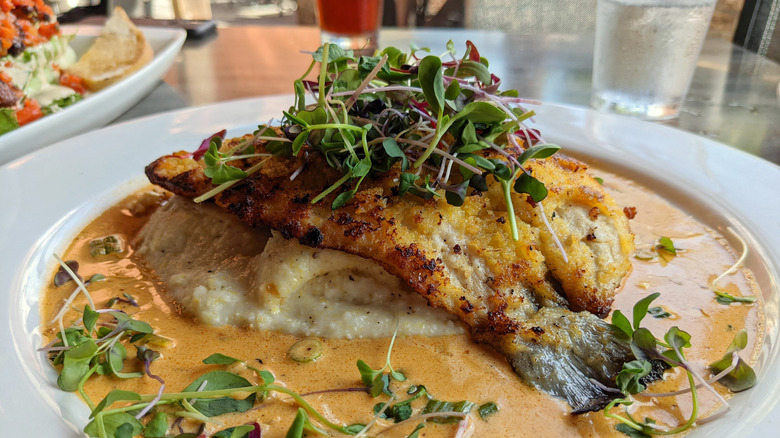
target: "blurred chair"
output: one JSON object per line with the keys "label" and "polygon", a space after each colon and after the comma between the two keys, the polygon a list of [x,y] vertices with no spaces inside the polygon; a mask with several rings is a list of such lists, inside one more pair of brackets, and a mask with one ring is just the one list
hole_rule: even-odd
{"label": "blurred chair", "polygon": [[758,54],[780,62],[780,28],[777,24],[780,13],[780,0],[746,0],[734,35],[734,43]]}

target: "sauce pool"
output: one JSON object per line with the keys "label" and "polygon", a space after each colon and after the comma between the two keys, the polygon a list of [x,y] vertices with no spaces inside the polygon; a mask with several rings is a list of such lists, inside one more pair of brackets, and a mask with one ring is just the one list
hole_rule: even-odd
{"label": "sauce pool", "polygon": [[[128,293],[139,305],[138,309],[124,302],[113,305],[154,326],[155,332],[173,341],[168,348],[149,346],[162,353],[162,358],[151,364],[151,371],[166,380],[166,392],[180,391],[201,375],[225,366],[202,364],[203,359],[216,352],[244,360],[252,366],[272,372],[280,384],[300,394],[325,417],[337,424],[368,423],[373,417],[373,406],[388,399],[385,395],[376,398],[354,389],[363,387],[356,364],[360,358],[376,370],[384,366],[390,339],[323,340],[324,350],[320,360],[301,364],[290,359],[286,351],[301,337],[238,327],[207,327],[182,314],[176,303],[167,298],[163,287],[133,254],[132,244],[122,253],[91,257],[89,241],[116,233],[131,243],[148,218],[158,197],[142,192],[119,203],[85,227],[61,258],[80,261],[79,273],[85,278],[98,273],[106,276],[106,280],[93,283],[88,288],[99,309],[110,299]],[[612,306],[630,317],[634,303],[655,291],[662,294],[653,304],[671,314],[665,318],[646,317],[642,323],[658,336],[675,325],[691,334],[691,347],[685,354],[706,376],[705,365],[721,358],[738,329],[747,328],[750,342],[741,357],[754,364],[765,331],[759,291],[747,270],[740,270],[720,281],[719,288],[734,295],[757,295],[760,301],[755,304],[718,305],[708,284],[737,260],[733,251],[710,229],[641,186],[606,172],[590,171],[605,180],[605,186],[620,205],[635,206],[638,214],[630,223],[636,236],[637,252],[652,252],[660,236],[670,237],[681,252],[671,260],[634,260],[634,268]],[[502,356],[464,335],[430,338],[415,336],[398,338],[393,346],[391,364],[408,378],[404,383],[392,382],[391,389],[404,401],[408,385],[424,385],[434,398],[453,402],[468,400],[478,404],[494,402],[499,412],[482,420],[475,413],[470,420],[475,436],[623,436],[614,429],[615,423],[599,411],[573,417],[567,404],[523,384]],[[255,422],[261,424],[263,437],[284,437],[298,409],[291,397],[275,393],[247,413],[222,416],[202,430],[210,435],[229,426]],[[654,399],[638,396],[631,413],[638,418],[651,417],[672,427],[686,421],[691,409],[690,395]],[[97,404],[111,389],[120,388],[146,394],[156,394],[160,384],[150,378],[126,379],[95,375],[86,384],[87,395]],[[41,297],[42,321],[49,322],[75,287],[71,281],[60,287],[48,286]],[[393,427],[391,421],[381,420],[370,434],[381,437],[407,437],[419,422]],[[674,371],[649,388],[657,393],[688,387],[685,374]],[[458,425],[426,422],[419,437],[453,436]],[[706,390],[699,390],[702,417],[716,409],[717,399]],[[56,324],[43,327],[46,342],[54,338],[58,330]],[[184,432],[198,432],[200,424],[190,420],[180,425]],[[256,382],[244,367],[233,365],[228,369]],[[66,316],[66,324],[81,317],[72,310]],[[416,413],[425,403],[418,399],[413,405]],[[76,301],[74,308],[83,308],[86,301]],[[727,391],[716,385],[719,391],[728,397]]]}

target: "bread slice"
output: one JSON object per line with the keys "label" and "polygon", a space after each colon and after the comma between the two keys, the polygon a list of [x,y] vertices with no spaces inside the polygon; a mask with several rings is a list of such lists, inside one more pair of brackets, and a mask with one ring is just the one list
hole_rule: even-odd
{"label": "bread slice", "polygon": [[106,22],[99,36],[81,59],[67,69],[68,72],[82,78],[87,88],[91,91],[96,91],[106,87],[129,75],[149,62],[153,56],[153,51],[142,33],[133,23],[121,7],[116,7],[113,14]]}

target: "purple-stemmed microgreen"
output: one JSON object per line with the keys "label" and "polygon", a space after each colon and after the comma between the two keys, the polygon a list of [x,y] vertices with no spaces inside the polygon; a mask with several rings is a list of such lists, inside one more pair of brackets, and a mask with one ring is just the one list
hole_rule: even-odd
{"label": "purple-stemmed microgreen", "polygon": [[[617,430],[631,436],[636,434],[653,435],[672,435],[681,433],[706,420],[698,419],[699,407],[698,389],[703,388],[714,394],[724,408],[710,417],[719,416],[729,410],[728,402],[712,387],[712,383],[717,382],[736,392],[750,388],[755,384],[756,378],[754,371],[736,354],[747,346],[747,332],[743,330],[739,332],[729,346],[722,359],[709,365],[709,369],[716,375],[708,381],[686,358],[683,349],[690,347],[691,336],[677,327],[671,327],[664,335],[663,340],[657,339],[647,328],[641,327],[641,322],[649,312],[650,304],[659,297],[660,293],[654,293],[635,303],[633,310],[633,324],[617,309],[612,316],[612,327],[618,335],[630,339],[630,345],[636,360],[625,363],[616,378],[616,385],[624,396],[614,399],[604,410],[604,415],[619,422]],[[632,395],[640,393],[648,397],[666,397],[689,393],[692,401],[691,414],[685,422],[674,427],[665,427],[648,418],[643,420],[634,418],[626,409],[623,416],[610,411],[617,406],[630,406],[633,402]],[[685,371],[689,386],[687,389],[665,393],[651,393],[646,391],[648,383],[659,376],[649,377],[654,368],[660,366],[660,369],[678,367]]]}

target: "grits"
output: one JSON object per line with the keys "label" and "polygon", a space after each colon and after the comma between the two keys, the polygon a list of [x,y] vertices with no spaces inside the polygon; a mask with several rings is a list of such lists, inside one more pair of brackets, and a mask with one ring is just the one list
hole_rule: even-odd
{"label": "grits", "polygon": [[338,251],[310,248],[264,229],[253,229],[209,203],[198,205],[182,198],[174,197],[154,214],[138,238],[139,243],[137,252],[168,287],[168,293],[186,310],[208,325],[230,325],[273,330],[296,335],[311,335],[332,338],[373,338],[390,336],[399,320],[399,334],[434,336],[463,333],[464,329],[453,315],[433,309],[417,294],[408,290],[399,279],[389,274],[374,262]]}

